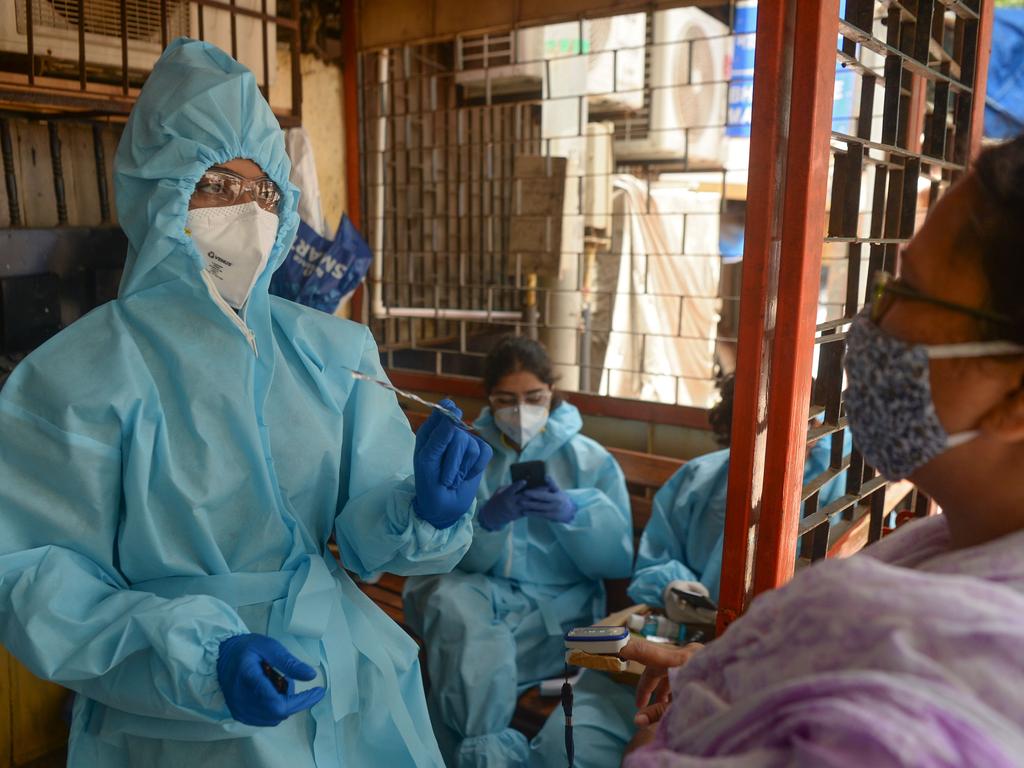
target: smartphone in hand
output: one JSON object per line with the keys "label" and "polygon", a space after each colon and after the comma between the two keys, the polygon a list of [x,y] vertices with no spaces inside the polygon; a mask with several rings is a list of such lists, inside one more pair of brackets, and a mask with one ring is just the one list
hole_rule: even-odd
{"label": "smartphone in hand", "polygon": [[511,478],[513,483],[523,480],[526,481],[525,489],[531,489],[544,486],[546,482],[546,469],[544,461],[529,461],[512,464],[510,468]]}

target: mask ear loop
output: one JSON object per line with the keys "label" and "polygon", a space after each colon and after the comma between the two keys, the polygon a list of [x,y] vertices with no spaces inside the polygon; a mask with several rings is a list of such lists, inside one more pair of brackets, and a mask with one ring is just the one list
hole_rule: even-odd
{"label": "mask ear loop", "polygon": [[[972,342],[938,345],[923,345],[929,360],[963,358],[973,358],[993,356],[1011,356],[1024,354],[1024,346],[1010,341],[993,341],[989,342]],[[964,445],[980,436],[981,430],[973,429],[947,435],[946,448],[951,449]]]}

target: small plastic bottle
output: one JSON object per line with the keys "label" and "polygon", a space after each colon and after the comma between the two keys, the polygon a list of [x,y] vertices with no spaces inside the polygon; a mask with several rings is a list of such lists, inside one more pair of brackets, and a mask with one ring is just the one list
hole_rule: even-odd
{"label": "small plastic bottle", "polygon": [[631,630],[636,631],[646,637],[659,637],[678,642],[681,634],[685,634],[685,628],[663,616],[657,616],[653,614],[632,614],[627,621],[627,625]]}

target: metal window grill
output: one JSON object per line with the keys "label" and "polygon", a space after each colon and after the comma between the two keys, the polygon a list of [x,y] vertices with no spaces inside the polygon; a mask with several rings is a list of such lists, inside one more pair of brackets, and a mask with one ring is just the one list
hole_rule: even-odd
{"label": "metal window grill", "polygon": [[482,358],[498,335],[513,331],[542,339],[553,355],[565,389],[703,407],[713,402],[717,367],[731,368],[736,294],[722,296],[720,230],[724,217],[741,228],[747,144],[727,139],[731,5],[713,9],[683,8],[550,25],[361,54],[360,73],[363,210],[367,237],[378,258],[370,283],[370,321],[390,367],[457,375],[478,375]]}
{"label": "metal window grill", "polygon": [[[814,403],[823,414],[825,424],[812,430],[808,440],[832,439],[833,469],[805,486],[808,514],[801,522],[804,550],[814,559],[824,557],[858,523],[867,525],[865,543],[881,539],[888,513],[894,509],[906,515],[927,515],[931,503],[907,485],[888,486],[855,450],[847,462],[842,459],[843,430],[847,427],[841,401],[844,330],[865,301],[876,271],[897,271],[899,250],[912,236],[930,206],[965,169],[968,160],[978,41],[979,2],[939,2],[932,0],[896,3],[847,0],[837,57],[846,72],[853,72],[860,97],[860,116],[849,132],[833,130],[830,143],[833,167],[830,189],[828,227],[823,260],[823,280],[829,287],[829,304],[815,340],[820,351]],[[817,512],[817,492],[829,476],[848,465],[845,496]]]}
{"label": "metal window grill", "polygon": [[[849,459],[843,456],[847,424],[842,397],[846,330],[865,300],[875,272],[898,270],[898,253],[937,198],[964,170],[980,136],[979,88],[984,89],[984,35],[990,34],[991,4],[986,0],[845,0],[837,28],[834,9],[841,4],[833,0],[815,8],[799,3],[781,3],[760,15],[779,33],[765,53],[783,60],[787,48],[794,53],[791,71],[773,61],[759,87],[784,93],[775,101],[761,90],[765,116],[788,113],[786,134],[759,144],[789,158],[784,172],[764,170],[756,188],[768,196],[754,235],[765,250],[755,263],[745,262],[744,301],[758,299],[769,315],[745,314],[741,330],[740,367],[750,380],[738,383],[727,525],[720,625],[727,626],[745,607],[752,594],[780,585],[793,573],[798,540],[804,560],[849,554],[883,536],[893,515],[902,519],[934,512],[934,504],[907,484],[886,483],[855,449]],[[798,481],[790,463],[805,445],[797,427],[803,417],[798,395],[808,389],[801,370],[816,372],[811,411],[824,421],[810,429],[805,443],[831,440],[831,467],[791,494]],[[830,59],[817,57],[838,29],[837,86],[854,88],[858,110],[847,126],[834,121],[830,130],[813,116],[827,96],[820,68],[833,66]],[[818,190],[826,190],[827,229],[820,265],[824,297],[815,328],[802,325],[800,302],[807,270],[819,268],[814,255],[820,230],[812,215]],[[845,495],[817,510],[821,488],[845,471]],[[827,148],[829,180],[815,162]],[[816,350],[816,365],[809,364],[811,336]],[[747,269],[753,289],[746,291]]]}
{"label": "metal window grill", "polygon": [[[301,124],[301,85],[299,0],[8,0],[0,5],[0,108],[10,113],[76,113],[120,117],[128,114],[149,71],[169,41],[183,35],[212,42],[252,69],[266,98],[273,104],[283,126]],[[277,77],[281,46],[286,48],[290,57],[286,82]]]}

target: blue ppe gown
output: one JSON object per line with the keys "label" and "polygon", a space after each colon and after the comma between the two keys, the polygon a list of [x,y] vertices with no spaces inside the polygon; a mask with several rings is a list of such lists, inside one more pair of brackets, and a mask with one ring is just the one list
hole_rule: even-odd
{"label": "blue ppe gown", "polygon": [[[118,213],[130,245],[119,296],[51,339],[17,366],[0,395],[0,641],[33,672],[77,691],[67,764],[74,767],[253,766],[304,768],[443,765],[426,709],[415,643],[363,595],[326,549],[333,531],[345,566],[355,572],[433,573],[453,569],[471,544],[472,513],[447,530],[438,530],[411,512],[413,435],[391,392],[354,381],[347,368],[383,376],[376,346],[366,328],[267,294],[268,284],[296,234],[298,190],[290,183],[282,132],[250,72],[213,46],[179,38],[168,47],[148,79],[124,131],[115,164]],[[237,157],[253,159],[283,190],[278,234],[270,259],[239,316],[220,301],[184,228],[190,193],[206,168]],[[296,687],[327,686],[320,703],[274,727],[248,727],[231,719],[215,671],[220,641],[243,633],[266,633],[319,672],[317,680]]]}
{"label": "blue ppe gown", "polygon": [[[663,608],[663,591],[673,580],[698,581],[708,588],[712,600],[718,602],[723,548],[729,456],[727,449],[696,457],[680,468],[655,495],[651,517],[642,535],[634,574],[627,593],[634,602]],[[612,680],[600,672],[584,670],[574,689],[574,739],[576,768],[619,768],[626,747],[634,735],[635,689]],[[567,764],[564,742],[564,717],[560,709],[556,708],[532,743],[530,765],[536,768],[561,768]],[[812,447],[805,464],[805,482],[823,472],[829,466],[831,441],[823,438]],[[844,494],[845,478],[841,475],[822,487],[818,505],[822,508]],[[847,431],[846,451],[851,450]]]}
{"label": "blue ppe gown", "polygon": [[488,409],[476,422],[482,436],[494,447],[495,455],[484,474],[478,494],[478,505],[511,480],[509,466],[520,461],[544,460],[547,472],[578,506],[575,519],[567,525],[536,517],[523,517],[494,532],[476,525],[472,547],[454,572],[446,575],[410,578],[406,584],[404,598],[406,621],[424,640],[431,683],[428,701],[436,732],[449,768],[513,766],[527,765],[530,748],[524,735],[509,727],[519,692],[561,672],[564,666],[564,632],[575,626],[590,624],[606,611],[603,579],[624,578],[630,574],[633,553],[631,513],[623,474],[612,456],[596,442],[580,434],[582,421],[576,408],[564,402],[552,411],[544,431],[517,454],[501,436]]}

